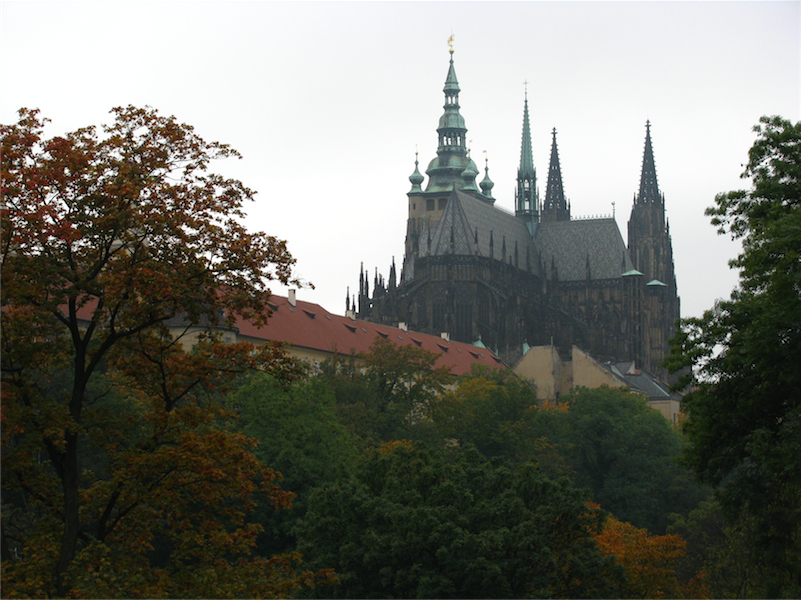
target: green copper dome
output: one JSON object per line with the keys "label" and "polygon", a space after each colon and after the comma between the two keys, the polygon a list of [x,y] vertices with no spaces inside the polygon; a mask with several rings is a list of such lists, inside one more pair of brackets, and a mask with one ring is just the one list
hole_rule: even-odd
{"label": "green copper dome", "polygon": [[484,196],[489,199],[492,199],[491,191],[495,184],[489,177],[488,172],[488,161],[489,160],[485,159],[485,175],[483,179],[480,184],[481,189]]}
{"label": "green copper dome", "polygon": [[409,193],[422,193],[421,185],[424,181],[424,177],[419,171],[418,166],[417,151],[415,154],[415,167],[414,172],[410,175],[409,180],[412,183],[412,187]]}
{"label": "green copper dome", "polygon": [[461,189],[479,192],[475,179],[478,174],[478,169],[468,155],[466,140],[467,130],[464,119],[461,114],[458,95],[460,90],[454,65],[452,49],[448,72],[443,90],[445,96],[444,111],[439,120],[437,157],[430,162],[426,170],[429,180],[425,192],[446,192],[452,190],[454,180],[464,180]]}

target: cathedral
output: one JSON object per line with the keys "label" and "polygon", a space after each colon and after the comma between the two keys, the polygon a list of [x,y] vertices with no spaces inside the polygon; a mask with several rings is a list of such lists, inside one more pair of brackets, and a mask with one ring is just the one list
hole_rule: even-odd
{"label": "cathedral", "polygon": [[669,226],[665,218],[664,197],[658,188],[649,123],[647,123],[639,192],[635,193],[628,229],[628,247],[614,218],[574,218],[564,195],[555,130],[553,134],[544,200],[540,198],[533,160],[527,97],[524,102],[521,151],[513,213],[496,206],[486,165],[482,181],[476,182],[479,172],[467,149],[465,119],[460,113],[458,85],[452,51],[444,89],[444,111],[439,121],[437,154],[421,175],[417,158],[410,182],[405,253],[399,277],[393,259],[388,278],[375,274],[371,292],[368,274],[361,269],[358,298],[346,297],[346,308],[363,319],[392,326],[402,323],[409,329],[488,347],[513,366],[530,346],[551,345],[567,356],[575,345],[602,361],[634,361],[638,367],[666,381],[668,373],[659,365],[667,354],[679,308]]}

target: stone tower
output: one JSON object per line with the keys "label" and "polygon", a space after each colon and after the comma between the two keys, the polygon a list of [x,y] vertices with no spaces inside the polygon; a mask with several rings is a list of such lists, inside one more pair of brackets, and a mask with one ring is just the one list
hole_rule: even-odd
{"label": "stone tower", "polygon": [[628,226],[628,247],[631,258],[646,285],[642,299],[641,340],[644,356],[655,357],[642,367],[653,373],[666,376],[664,369],[660,367],[657,356],[663,357],[675,330],[675,321],[679,318],[680,308],[677,290],[671,237],[665,213],[665,199],[658,185],[649,121],[647,124],[639,191],[635,196]]}
{"label": "stone tower", "polygon": [[454,49],[450,49],[450,62],[444,88],[444,106],[437,130],[438,138],[437,156],[430,162],[425,172],[428,177],[428,182],[424,190],[421,186],[425,179],[419,170],[417,156],[415,160],[415,170],[409,178],[412,186],[408,194],[408,212],[406,246],[406,259],[416,252],[424,231],[434,229],[443,215],[450,193],[453,189],[480,194],[490,204],[494,203],[490,192],[492,185],[487,173],[482,183],[483,193],[476,184],[476,178],[479,173],[476,165],[469,155],[466,140],[467,129],[464,118],[460,112],[459,95],[460,89],[455,71],[453,56]]}

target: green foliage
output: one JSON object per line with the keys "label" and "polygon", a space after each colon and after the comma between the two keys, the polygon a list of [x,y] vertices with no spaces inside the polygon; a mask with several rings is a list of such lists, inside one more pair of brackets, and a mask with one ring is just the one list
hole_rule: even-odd
{"label": "green foliage", "polygon": [[684,459],[702,480],[717,487],[717,496],[732,525],[746,516],[755,519],[756,541],[764,553],[762,561],[784,571],[784,581],[775,580],[762,591],[768,596],[801,591],[801,418],[801,212],[801,123],[794,124],[779,117],[763,117],[754,129],[757,134],[743,177],[752,179],[753,188],[717,195],[714,206],[707,210],[718,230],[742,241],[742,251],[731,266],[740,270],[740,284],[728,300],[720,301],[700,318],[684,319],[669,360],[672,371],[692,367],[693,381],[688,375],[681,383],[693,382],[694,390],[684,398],[683,410],[688,416],[684,429],[690,441]]}
{"label": "green foliage", "polygon": [[586,499],[565,480],[552,481],[531,464],[514,470],[486,460],[473,446],[425,449],[410,442],[393,442],[364,456],[354,479],[317,488],[310,497],[308,513],[298,527],[299,547],[311,564],[334,566],[342,584],[339,588],[320,588],[320,595],[343,597],[462,597],[603,597],[614,592],[619,573],[600,554],[591,536],[601,528],[602,514],[586,507]]}
{"label": "green foliage", "polygon": [[202,140],[191,128],[153,110],[130,107],[113,109],[114,122],[100,130],[91,126],[48,140],[38,111],[22,109],[17,124],[0,126],[2,201],[0,212],[0,257],[2,261],[1,361],[2,381],[3,595],[10,596],[207,596],[288,594],[306,578],[294,572],[296,557],[253,558],[251,552],[259,526],[247,519],[257,495],[278,507],[287,505],[291,497],[277,485],[275,472],[259,463],[251,451],[253,440],[222,425],[232,414],[210,400],[210,394],[239,373],[257,367],[291,379],[299,370],[280,347],[222,343],[218,334],[201,334],[189,353],[176,323],[202,324],[212,331],[226,328],[230,317],[239,316],[262,324],[268,316],[269,279],[290,283],[293,260],[282,240],[244,230],[242,204],[254,194],[240,182],[207,171],[211,160],[239,155],[226,145]]}
{"label": "green foliage", "polygon": [[557,424],[554,437],[559,441],[573,470],[576,485],[588,487],[601,507],[621,520],[658,534],[665,533],[668,514],[672,512],[688,513],[707,493],[691,481],[687,473],[675,463],[682,444],[680,436],[658,412],[647,406],[647,402],[641,395],[605,387],[599,389],[579,389],[563,399],[570,406]]}
{"label": "green foliage", "polygon": [[265,502],[259,511],[260,521],[265,528],[266,535],[260,536],[258,548],[261,554],[293,550],[294,540],[289,533],[296,520],[305,513],[306,497],[312,488],[349,477],[357,456],[356,448],[352,437],[336,418],[334,392],[320,377],[287,385],[264,373],[251,375],[226,401],[240,413],[238,428],[248,436],[259,441],[254,453],[262,463],[270,465],[282,474],[282,488],[297,495],[291,509],[277,512]]}
{"label": "green foliage", "polygon": [[359,357],[338,358],[323,367],[323,375],[333,387],[337,401],[337,413],[342,422],[368,447],[385,441],[425,436],[429,406],[454,379],[448,368],[435,368],[437,355],[412,345],[403,346],[378,336],[372,345],[369,353]]}
{"label": "green foliage", "polygon": [[461,444],[473,443],[487,458],[500,457],[521,462],[535,457],[537,440],[531,435],[532,422],[536,414],[537,401],[535,392],[531,387],[508,371],[478,369],[459,379],[457,387],[443,394],[431,404],[429,413],[439,435],[446,440],[454,440]]}
{"label": "green foliage", "polygon": [[705,575],[705,581],[713,598],[764,598],[765,585],[770,575],[770,566],[761,563],[758,549],[754,542],[753,520],[747,517],[729,526],[716,500],[709,500],[702,503],[686,517],[675,515],[668,531],[681,535],[687,542],[687,555],[679,564],[678,570],[681,575],[702,571]]}

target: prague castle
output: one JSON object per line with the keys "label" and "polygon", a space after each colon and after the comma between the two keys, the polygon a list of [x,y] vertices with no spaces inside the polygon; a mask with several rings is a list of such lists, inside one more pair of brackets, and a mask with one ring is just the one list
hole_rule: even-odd
{"label": "prague castle", "polygon": [[566,356],[576,345],[600,361],[634,361],[638,367],[666,380],[668,376],[660,364],[667,354],[680,306],[676,283],[669,226],[665,218],[665,199],[658,188],[650,128],[647,122],[639,191],[635,193],[628,225],[628,246],[613,218],[575,218],[564,195],[555,130],[553,134],[544,198],[540,197],[532,153],[528,101],[524,100],[521,150],[513,212],[497,207],[486,165],[483,178],[477,183],[479,172],[467,149],[465,120],[460,112],[458,84],[452,50],[444,90],[444,111],[437,126],[438,149],[423,175],[417,162],[409,180],[407,229],[402,270],[398,275],[393,259],[388,278],[376,274],[371,287],[368,274],[361,270],[358,296],[346,299],[346,308],[361,318],[386,325],[405,324],[406,328],[488,347],[513,366],[529,347],[551,345]]}

